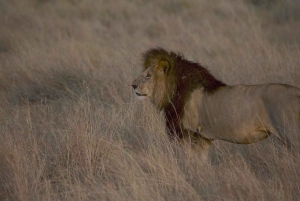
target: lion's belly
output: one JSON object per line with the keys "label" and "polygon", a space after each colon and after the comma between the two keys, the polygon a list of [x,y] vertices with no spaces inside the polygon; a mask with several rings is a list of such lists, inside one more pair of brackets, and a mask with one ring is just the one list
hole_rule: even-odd
{"label": "lion's belly", "polygon": [[[198,126],[196,129],[199,130],[201,135],[205,138],[214,140],[215,139],[219,139],[235,143],[247,144],[256,142],[260,141],[264,139],[269,135],[270,127],[270,123],[266,119],[266,114],[261,112],[260,116],[255,113],[251,112],[247,109],[242,112],[242,115],[237,116],[237,114],[228,114],[225,110],[223,113],[221,108],[217,114],[211,113],[204,118],[200,116]],[[257,109],[256,107],[252,109]]]}
{"label": "lion's belly", "polygon": [[205,138],[207,138],[213,140],[218,139],[223,140],[234,143],[243,144],[248,144],[260,141],[266,138],[269,134],[268,129],[263,126],[254,126],[246,128],[242,128],[231,129],[227,128],[221,129],[214,129],[216,128],[211,129],[211,127],[207,127],[203,126],[201,131],[201,135]]}

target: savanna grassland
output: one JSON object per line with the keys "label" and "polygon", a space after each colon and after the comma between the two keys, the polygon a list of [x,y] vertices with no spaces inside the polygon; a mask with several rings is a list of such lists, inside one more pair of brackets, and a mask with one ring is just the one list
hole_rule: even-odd
{"label": "savanna grassland", "polygon": [[280,82],[300,87],[300,0],[221,0],[217,1],[203,0],[150,1],[140,0],[101,0],[0,0],[0,200],[26,201],[69,200],[153,201],[168,200],[176,201],[197,200],[297,201],[300,197],[300,155],[290,155],[273,137],[252,145],[238,145],[216,141],[210,151],[208,164],[202,164],[197,154],[190,149],[169,141],[166,135],[163,117],[148,101],[136,101],[130,83],[141,71],[141,54],[149,48],[158,46],[174,51],[184,53],[187,59],[199,62],[209,69],[216,77],[228,84],[254,84]]}

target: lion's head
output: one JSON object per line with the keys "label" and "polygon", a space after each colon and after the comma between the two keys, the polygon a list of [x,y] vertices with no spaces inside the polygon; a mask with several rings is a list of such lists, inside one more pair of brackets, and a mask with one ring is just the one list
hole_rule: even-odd
{"label": "lion's head", "polygon": [[149,99],[153,102],[155,106],[161,110],[165,107],[165,106],[171,99],[175,90],[175,78],[176,77],[172,76],[173,62],[170,58],[169,53],[163,49],[154,49],[147,51],[144,55],[144,69],[142,73],[132,82],[132,86],[138,99],[142,100],[143,99]]}
{"label": "lion's head", "polygon": [[200,64],[188,61],[180,54],[173,52],[169,52],[162,48],[154,48],[145,52],[143,56],[144,65],[143,66],[143,71],[138,78],[133,81],[132,86],[138,98],[141,99],[149,98],[159,110],[164,109],[172,103],[171,106],[176,108],[176,112],[179,116],[182,108],[181,106],[189,96],[191,91],[192,91],[196,88],[203,87],[205,91],[212,92],[220,86],[224,85],[222,82],[216,79],[203,67]]}
{"label": "lion's head", "polygon": [[142,72],[132,83],[132,88],[133,86],[136,95],[139,100],[142,100],[147,98],[151,99],[153,96],[154,91],[155,91],[157,76],[154,71],[152,66]]}

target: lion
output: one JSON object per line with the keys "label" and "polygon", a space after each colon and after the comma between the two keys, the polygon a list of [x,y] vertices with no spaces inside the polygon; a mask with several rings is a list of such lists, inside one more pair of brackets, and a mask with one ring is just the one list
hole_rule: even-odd
{"label": "lion", "polygon": [[263,140],[272,134],[290,150],[293,146],[292,142],[299,142],[300,128],[300,89],[290,85],[282,84],[242,85],[227,85],[217,79],[205,68],[198,63],[192,62],[185,59],[183,55],[173,52],[169,52],[162,48],[154,48],[147,51],[143,54],[143,72],[132,82],[132,86],[138,99],[149,99],[159,111],[163,111],[166,121],[167,133],[171,139],[183,139],[187,140],[193,144],[200,144],[199,146],[202,151],[202,156],[203,160],[207,160],[208,152],[212,141],[217,140],[222,140],[239,144],[250,144]]}

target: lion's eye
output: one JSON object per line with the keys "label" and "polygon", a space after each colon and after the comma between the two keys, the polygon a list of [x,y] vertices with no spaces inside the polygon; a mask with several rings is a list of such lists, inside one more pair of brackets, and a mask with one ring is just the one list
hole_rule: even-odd
{"label": "lion's eye", "polygon": [[148,74],[144,77],[147,79],[148,79],[152,76],[149,74]]}

